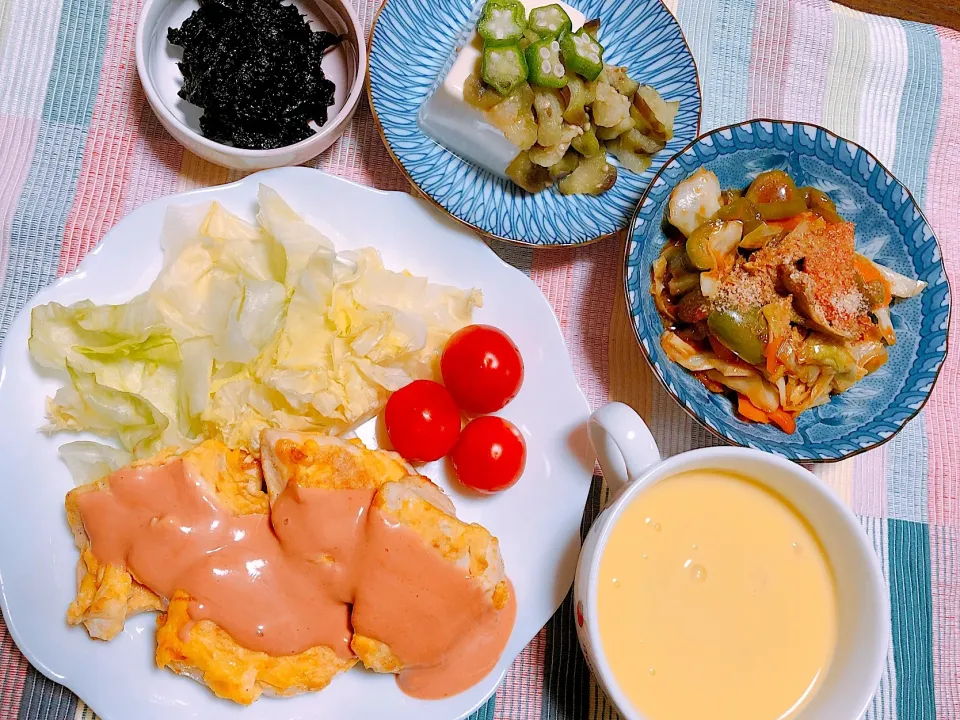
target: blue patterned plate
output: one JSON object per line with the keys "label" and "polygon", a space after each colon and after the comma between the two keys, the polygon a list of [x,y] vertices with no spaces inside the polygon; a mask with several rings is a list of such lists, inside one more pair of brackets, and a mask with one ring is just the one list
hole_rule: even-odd
{"label": "blue patterned plate", "polygon": [[483,0],[390,0],[382,5],[371,34],[368,89],[371,108],[387,147],[408,179],[428,198],[459,221],[488,236],[533,246],[555,246],[583,244],[625,228],[645,188],[666,160],[689,143],[698,134],[701,102],[696,66],[678,23],[660,0],[565,0],[589,18],[601,18],[600,38],[607,50],[605,59],[612,64],[627,66],[631,78],[656,87],[666,99],[681,101],[671,143],[654,157],[652,166],[642,176],[621,169],[615,187],[601,196],[562,196],[554,187],[534,195],[465,161],[428,138],[418,127],[418,111],[445,75],[475,25]]}
{"label": "blue patterned plate", "polygon": [[[642,199],[633,220],[625,260],[625,287],[631,320],[644,353],[658,379],[683,408],[718,436],[734,443],[772,452],[797,461],[830,462],[839,460],[885,443],[917,414],[929,396],[947,352],[950,293],[936,237],[908,190],[870,152],[815,125],[756,120],[716,130],[699,138],[666,163]],[[666,239],[661,228],[673,187],[701,166],[717,174],[722,188],[745,188],[762,170],[785,169],[801,186],[810,185],[829,193],[842,217],[855,223],[857,251],[901,273],[929,283],[920,296],[895,303],[891,310],[897,339],[884,366],[826,404],[800,414],[795,434],[788,435],[772,427],[739,421],[726,397],[709,392],[697,379],[666,356],[658,342],[663,327],[649,291],[651,267]]]}

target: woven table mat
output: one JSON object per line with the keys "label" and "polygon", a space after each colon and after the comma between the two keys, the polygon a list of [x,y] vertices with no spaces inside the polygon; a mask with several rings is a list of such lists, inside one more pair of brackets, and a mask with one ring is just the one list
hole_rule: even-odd
{"label": "woven table mat", "polygon": [[[136,76],[133,45],[139,2],[127,0],[0,0],[0,339],[21,307],[40,289],[74,267],[116,221],[141,204],[158,196],[235,180],[240,174],[208,164],[182,149],[161,127],[146,102]],[[857,13],[822,0],[668,0],[697,59],[704,101],[703,130],[759,116],[814,122],[867,147],[911,189],[938,235],[951,285],[960,282],[960,35],[949,30]],[[960,717],[960,374],[954,351],[926,408],[892,442],[843,463],[815,468],[818,475],[840,493],[859,516],[881,559],[892,602],[891,646],[883,681],[867,717],[915,720]],[[650,375],[633,338],[621,291],[622,237],[578,249],[536,251],[498,244],[492,249],[536,281],[559,317],[581,385],[594,407],[613,399],[628,402],[643,414],[665,455],[715,442],[668,397]],[[507,720],[617,718],[588,674],[577,645],[568,601],[513,664],[501,689],[475,717]],[[94,714],[67,690],[40,675],[20,655],[0,619],[0,719],[94,718]],[[410,189],[385,152],[365,101],[343,138],[314,163],[317,168],[383,189]],[[368,30],[380,0],[353,0]],[[585,528],[597,512],[604,490],[598,477],[585,514]],[[955,348],[960,341],[955,313],[950,333]]]}

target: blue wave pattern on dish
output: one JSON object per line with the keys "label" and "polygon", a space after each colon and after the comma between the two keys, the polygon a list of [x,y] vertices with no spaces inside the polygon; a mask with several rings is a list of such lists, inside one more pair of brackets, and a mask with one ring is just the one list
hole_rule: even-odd
{"label": "blue wave pattern on dish", "polygon": [[[708,134],[667,164],[638,209],[631,231],[625,265],[625,278],[631,319],[651,366],[672,395],[707,426],[734,443],[772,452],[796,460],[836,460],[886,441],[918,411],[929,394],[946,354],[950,296],[940,251],[933,233],[906,189],[865,150],[818,127],[796,123],[754,121]],[[742,422],[735,417],[730,400],[710,392],[688,372],[668,359],[658,342],[663,327],[649,291],[650,269],[665,241],[662,226],[672,188],[702,165],[717,174],[722,187],[744,188],[762,171],[778,168],[789,172],[800,185],[811,185],[828,192],[845,218],[855,223],[857,251],[905,275],[926,281],[929,285],[918,297],[898,302],[891,307],[898,343],[888,349],[889,359],[883,367],[825,405],[804,412],[798,418],[796,434],[788,435],[770,426]]]}
{"label": "blue wave pattern on dish", "polygon": [[482,3],[466,0],[426,3],[421,0],[389,0],[381,11],[372,37],[370,56],[370,86],[372,102],[389,147],[419,188],[453,215],[491,235],[535,245],[575,245],[625,228],[646,186],[666,160],[696,137],[701,103],[695,65],[675,19],[659,0],[628,0],[617,4],[602,0],[569,0],[584,16],[601,18],[600,38],[608,50],[605,59],[612,64],[625,65],[634,80],[654,86],[666,99],[681,101],[672,141],[654,157],[652,167],[640,176],[620,168],[616,186],[602,196],[563,196],[553,188],[533,195],[465,161],[421,133],[417,120],[420,108],[451,65],[456,51],[469,35]]}

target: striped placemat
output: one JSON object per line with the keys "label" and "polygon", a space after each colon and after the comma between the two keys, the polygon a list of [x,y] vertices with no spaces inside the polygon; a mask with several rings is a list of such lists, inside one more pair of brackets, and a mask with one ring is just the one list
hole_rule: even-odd
{"label": "striped placemat", "polygon": [[[138,0],[0,0],[0,335],[33,293],[73,267],[118,219],[143,202],[162,195],[236,179],[237,174],[202,161],[181,149],[162,129],[146,104],[136,76],[132,52]],[[759,116],[817,122],[868,147],[913,191],[937,231],[954,288],[960,280],[960,35],[947,30],[856,13],[822,0],[669,0],[698,61],[704,97],[704,129]],[[839,491],[857,513],[883,561],[893,607],[888,668],[867,718],[922,720],[960,716],[960,375],[956,353],[948,358],[938,388],[923,412],[886,446],[845,462],[816,469],[821,478]],[[613,398],[629,402],[644,415],[666,455],[713,442],[653,381],[635,345],[620,291],[621,239],[579,249],[532,251],[504,245],[493,249],[533,278],[553,305],[565,334],[583,388],[594,406]],[[585,669],[567,604],[515,662],[502,689],[475,717],[498,720],[615,718]],[[0,719],[93,718],[93,714],[74,695],[35,672],[17,651],[0,620]],[[315,163],[319,168],[384,189],[407,190],[405,181],[392,165],[364,105],[342,140]],[[368,29],[379,0],[353,0]],[[584,519],[588,524],[597,510],[601,491],[599,479]],[[960,344],[955,316],[950,337]]]}

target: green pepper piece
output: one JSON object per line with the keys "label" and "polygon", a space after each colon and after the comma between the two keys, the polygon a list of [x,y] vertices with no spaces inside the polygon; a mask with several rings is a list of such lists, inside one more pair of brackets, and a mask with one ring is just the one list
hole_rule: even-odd
{"label": "green pepper piece", "polygon": [[543,39],[555,39],[565,32],[569,32],[572,27],[572,23],[568,15],[559,4],[552,4],[532,9],[530,12],[528,26]]}
{"label": "green pepper piece", "polygon": [[673,296],[681,296],[691,291],[695,288],[699,287],[699,273],[687,273],[689,274],[674,275],[667,284],[668,292]]}
{"label": "green pepper piece", "polygon": [[603,53],[604,49],[601,44],[582,29],[575,33],[567,33],[560,38],[561,54],[568,68],[590,81],[595,80],[603,70]]}
{"label": "green pepper piece", "polygon": [[481,75],[485,82],[503,95],[507,95],[528,78],[528,70],[524,55],[517,44],[501,47],[484,47],[481,66]]}
{"label": "green pepper piece", "polygon": [[796,216],[806,211],[807,205],[803,193],[799,191],[791,177],[781,170],[770,170],[760,174],[749,187],[746,196],[755,206],[764,220],[781,220]]}
{"label": "green pepper piece", "polygon": [[686,241],[685,249],[691,263],[699,270],[711,270],[715,265],[716,261],[710,243],[711,236],[723,225],[722,221],[712,221],[703,224],[696,228]]}
{"label": "green pepper piece", "polygon": [[844,373],[854,368],[856,364],[854,357],[845,347],[830,341],[824,337],[816,334],[812,334],[803,343],[801,350],[801,360],[806,363],[826,366],[838,373]]}
{"label": "green pepper piece", "polygon": [[573,150],[568,150],[560,161],[549,168],[550,177],[555,180],[559,180],[564,178],[571,174],[578,167],[580,160],[580,155]]}
{"label": "green pepper piece", "polygon": [[755,204],[785,202],[797,196],[802,197],[791,177],[782,170],[769,170],[759,174],[747,190],[746,197]]}
{"label": "green pepper piece", "polygon": [[477,31],[487,47],[498,47],[510,45],[519,42],[524,36],[524,31],[526,27],[526,13],[521,3],[504,2],[500,0],[490,0],[485,5],[477,26]]}
{"label": "green pepper piece", "polygon": [[714,310],[708,315],[707,324],[710,332],[725,346],[748,363],[754,365],[764,362],[764,352],[766,344],[767,322],[760,309],[755,307],[744,310],[730,308]]}
{"label": "green pepper piece", "polygon": [[721,191],[721,202],[722,206],[730,205],[737,200],[743,197],[743,193],[738,189],[733,188]]}
{"label": "green pepper piece", "polygon": [[756,207],[760,214],[763,220],[768,221],[782,220],[797,216],[806,211],[807,207],[806,203],[801,196],[797,196],[788,200],[779,202],[761,203],[757,204]]}
{"label": "green pepper piece", "polygon": [[829,196],[821,190],[811,187],[804,187],[798,191],[803,194],[807,206],[814,212],[818,214],[828,223],[840,223],[844,220],[837,212],[835,204]]}
{"label": "green pepper piece", "polygon": [[744,235],[748,234],[759,227],[762,223],[761,216],[755,205],[749,199],[742,197],[738,197],[722,207],[717,213],[715,217],[725,220],[740,220],[743,224],[743,231]]}
{"label": "green pepper piece", "polygon": [[670,255],[667,259],[668,268],[674,276],[697,272],[699,269],[694,266],[684,249],[682,245],[676,247],[677,252]]}
{"label": "green pepper piece", "polygon": [[560,58],[560,44],[555,40],[548,39],[532,43],[527,48],[525,54],[530,84],[537,86],[558,89],[567,86],[566,70]]}

